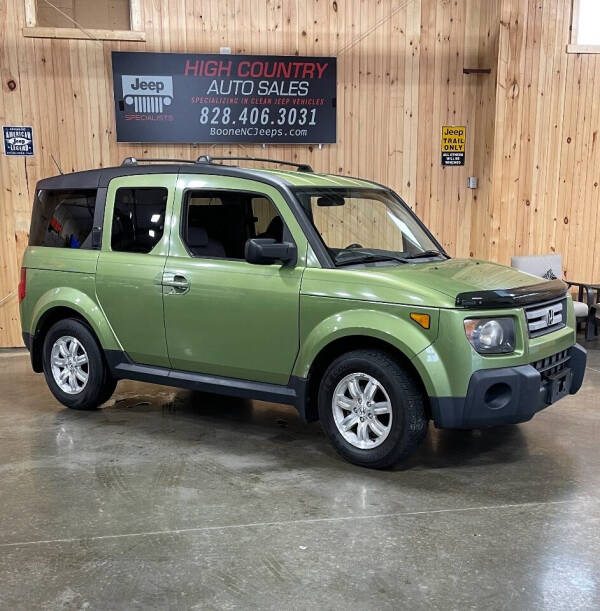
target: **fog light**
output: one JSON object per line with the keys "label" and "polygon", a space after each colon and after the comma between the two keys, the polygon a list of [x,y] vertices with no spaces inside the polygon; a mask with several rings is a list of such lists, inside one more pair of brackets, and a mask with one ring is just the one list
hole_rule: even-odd
{"label": "fog light", "polygon": [[484,404],[490,409],[495,410],[504,408],[510,403],[512,396],[512,389],[507,383],[495,383],[486,390],[484,397]]}

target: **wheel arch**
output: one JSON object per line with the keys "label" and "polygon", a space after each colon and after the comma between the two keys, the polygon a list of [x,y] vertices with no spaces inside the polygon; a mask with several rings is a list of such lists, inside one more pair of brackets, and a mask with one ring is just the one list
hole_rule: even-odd
{"label": "wheel arch", "polygon": [[328,366],[337,358],[347,352],[363,349],[377,349],[387,353],[411,374],[423,394],[427,417],[430,418],[430,409],[428,395],[421,376],[409,357],[395,345],[375,336],[360,334],[351,334],[334,339],[321,348],[311,363],[307,379],[305,418],[309,422],[318,420],[318,413],[317,396],[320,382]]}
{"label": "wheel arch", "polygon": [[75,299],[51,301],[42,299],[40,305],[35,315],[31,330],[31,342],[30,347],[32,367],[34,371],[39,373],[43,370],[42,359],[42,349],[45,336],[52,325],[61,320],[71,318],[79,320],[89,329],[103,354],[106,349],[118,343],[110,327],[98,305],[87,295],[80,293]]}

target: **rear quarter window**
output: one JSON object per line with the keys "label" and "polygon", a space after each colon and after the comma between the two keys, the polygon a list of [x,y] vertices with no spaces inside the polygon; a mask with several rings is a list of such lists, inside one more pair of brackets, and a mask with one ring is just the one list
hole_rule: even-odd
{"label": "rear quarter window", "polygon": [[29,246],[41,246],[62,248],[91,249],[91,238],[97,191],[96,189],[77,190],[38,190],[33,207],[29,241]]}

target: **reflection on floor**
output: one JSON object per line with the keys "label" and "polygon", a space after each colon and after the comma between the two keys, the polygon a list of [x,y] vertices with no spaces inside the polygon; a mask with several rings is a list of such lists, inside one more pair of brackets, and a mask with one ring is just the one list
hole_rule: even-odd
{"label": "reflection on floor", "polygon": [[0,608],[274,608],[396,609],[401,608],[591,608],[600,606],[600,341],[595,340],[589,353],[589,366],[582,391],[539,414],[531,423],[473,432],[431,431],[426,441],[409,462],[390,472],[368,471],[345,463],[331,450],[318,424],[302,425],[293,409],[284,406],[204,395],[139,383],[121,382],[112,401],[95,413],[65,410],[51,397],[42,376],[31,373],[27,354],[0,353],[0,584]]}

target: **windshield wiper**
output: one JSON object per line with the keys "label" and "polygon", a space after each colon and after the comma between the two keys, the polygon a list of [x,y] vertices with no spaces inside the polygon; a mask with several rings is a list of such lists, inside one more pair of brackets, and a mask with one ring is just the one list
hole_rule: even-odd
{"label": "windshield wiper", "polygon": [[371,253],[355,250],[343,250],[334,257],[334,263],[337,265],[348,265],[369,262],[389,261],[391,260],[406,263],[405,257],[391,253]]}
{"label": "windshield wiper", "polygon": [[431,257],[438,256],[446,257],[448,256],[439,251],[431,249],[432,250],[427,250],[407,255],[402,258],[406,260],[414,259]]}
{"label": "windshield wiper", "polygon": [[344,249],[337,253],[334,258],[335,265],[347,265],[358,264],[368,262],[395,261],[406,264],[415,259],[439,256],[447,258],[447,255],[436,250],[427,250],[416,253],[406,255],[392,252],[374,249],[370,252],[365,249]]}

